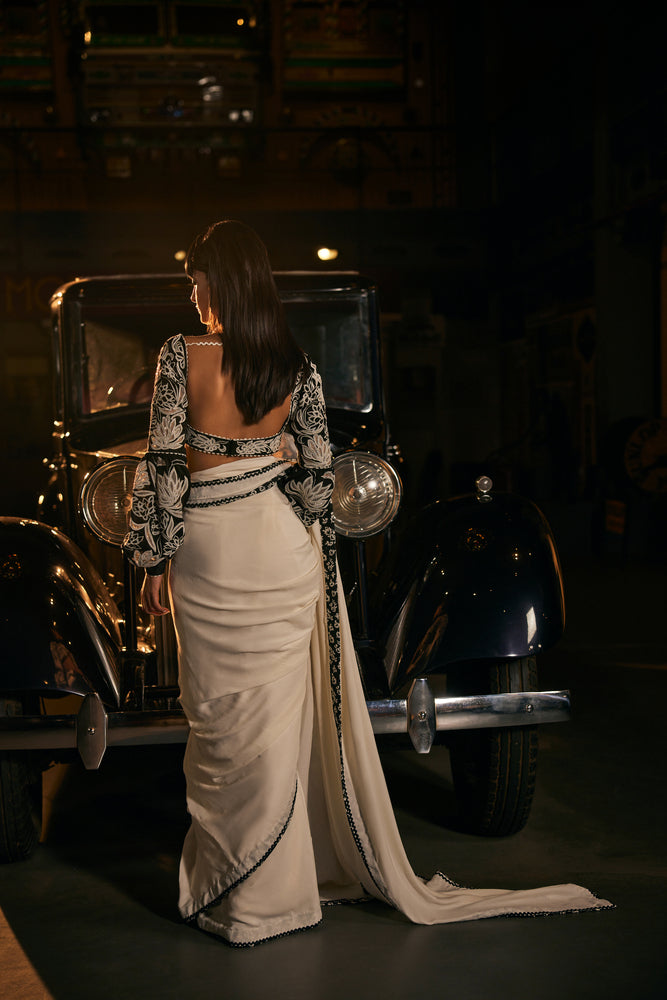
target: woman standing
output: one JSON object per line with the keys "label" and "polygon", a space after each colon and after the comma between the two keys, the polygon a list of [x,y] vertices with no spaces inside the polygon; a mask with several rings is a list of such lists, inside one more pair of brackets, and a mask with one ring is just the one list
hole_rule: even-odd
{"label": "woman standing", "polygon": [[191,823],[181,858],[179,907],[184,918],[238,946],[248,945],[310,927],[321,921],[321,903],[373,897],[386,901],[420,924],[511,914],[608,907],[583,888],[570,885],[523,891],[461,889],[439,872],[427,883],[413,874],[397,831],[365,703],[337,572],[330,502],[334,482],[321,381],[314,365],[298,348],[287,326],[264,244],[242,223],[225,220],[195,238],[185,265],[194,287],[192,297],[207,332],[200,338],[176,336],[166,342],[159,358],[151,413],[149,449],[137,472],[125,551],[146,573],[141,602],[150,614],[168,614],[159,597],[168,560],[170,597],[178,643],[181,701],[191,727],[184,763]]}

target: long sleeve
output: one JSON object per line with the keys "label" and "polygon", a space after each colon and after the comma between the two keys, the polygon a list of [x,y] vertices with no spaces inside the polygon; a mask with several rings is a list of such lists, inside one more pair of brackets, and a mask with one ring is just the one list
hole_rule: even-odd
{"label": "long sleeve", "polygon": [[321,378],[314,364],[308,360],[308,367],[295,392],[287,429],[293,438],[297,449],[298,461],[290,470],[281,487],[299,517],[306,526],[310,526],[323,515],[329,507],[334,486],[334,477],[327,425],[326,411]]}
{"label": "long sleeve", "polygon": [[158,362],[151,408],[148,449],[137,469],[134,483],[128,533],[123,541],[123,550],[135,564],[153,575],[162,572],[168,559],[176,552],[184,537],[183,509],[190,487],[185,447],[184,429],[187,411],[186,376],[186,348],[182,336],[178,335],[164,343]]}

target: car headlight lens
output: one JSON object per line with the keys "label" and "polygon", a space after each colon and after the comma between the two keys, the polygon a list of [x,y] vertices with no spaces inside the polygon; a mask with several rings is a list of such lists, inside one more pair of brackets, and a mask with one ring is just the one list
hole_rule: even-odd
{"label": "car headlight lens", "polygon": [[401,481],[395,469],[382,459],[372,453],[346,452],[336,457],[333,464],[335,475],[335,485],[332,499],[334,527],[339,534],[353,538],[365,538],[383,531],[395,517],[400,504],[402,493]]}
{"label": "car headlight lens", "polygon": [[135,474],[140,459],[131,457],[123,457],[109,460],[92,471],[85,480],[81,490],[80,503],[82,514],[87,527],[101,540],[112,545],[119,545],[127,532],[128,515]]}

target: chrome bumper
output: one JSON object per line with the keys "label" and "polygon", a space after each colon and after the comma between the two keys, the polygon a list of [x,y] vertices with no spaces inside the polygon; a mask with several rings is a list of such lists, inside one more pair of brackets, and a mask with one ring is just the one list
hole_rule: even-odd
{"label": "chrome bumper", "polygon": [[[437,731],[464,730],[532,725],[567,721],[570,717],[569,691],[526,692],[460,697],[434,697],[426,678],[414,680],[407,698],[368,701],[367,705],[374,734],[408,734],[417,753],[429,753]],[[106,712],[97,694],[89,694],[84,698],[78,715],[17,716],[0,718],[0,750],[16,751],[77,749],[87,770],[98,768],[108,747],[184,743],[188,734],[188,722],[181,713],[172,711]]]}

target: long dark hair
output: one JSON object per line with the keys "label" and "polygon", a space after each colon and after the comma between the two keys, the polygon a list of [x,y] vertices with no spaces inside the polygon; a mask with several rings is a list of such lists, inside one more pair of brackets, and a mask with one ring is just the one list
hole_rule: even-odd
{"label": "long dark hair", "polygon": [[232,220],[224,220],[213,225],[196,237],[188,251],[185,268],[191,279],[197,270],[206,274],[209,288],[209,331],[221,333],[223,342],[222,371],[229,373],[234,389],[236,404],[247,424],[257,423],[266,413],[282,403],[293,388],[304,357],[288,326],[273,276],[266,248],[255,232],[245,224]]}

